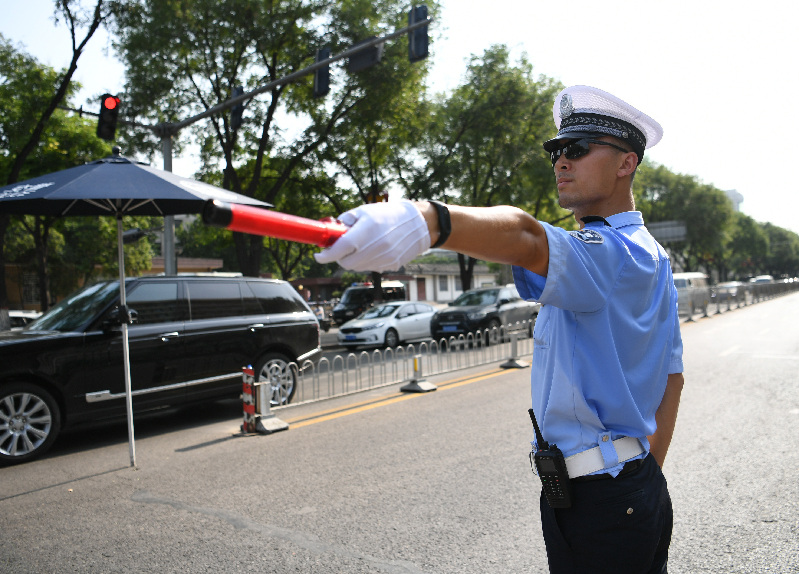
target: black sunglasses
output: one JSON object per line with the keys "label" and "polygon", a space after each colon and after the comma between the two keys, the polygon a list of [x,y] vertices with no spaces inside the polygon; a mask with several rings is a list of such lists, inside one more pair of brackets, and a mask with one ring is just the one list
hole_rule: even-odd
{"label": "black sunglasses", "polygon": [[622,152],[629,153],[630,151],[612,143],[600,140],[588,138],[584,138],[569,142],[558,149],[553,150],[550,154],[553,167],[563,153],[567,159],[572,160],[582,157],[588,154],[590,150],[589,144],[594,144],[610,146]]}

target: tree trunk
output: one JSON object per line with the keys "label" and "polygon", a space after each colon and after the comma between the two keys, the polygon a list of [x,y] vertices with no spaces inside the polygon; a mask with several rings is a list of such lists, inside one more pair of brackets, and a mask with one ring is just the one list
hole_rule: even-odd
{"label": "tree trunk", "polygon": [[382,287],[382,276],[380,272],[371,272],[372,282],[374,286],[374,303],[378,304],[383,302],[384,298]]}
{"label": "tree trunk", "polygon": [[461,287],[462,291],[467,291],[472,288],[473,275],[473,271],[476,261],[474,258],[458,253],[458,258],[460,271]]}

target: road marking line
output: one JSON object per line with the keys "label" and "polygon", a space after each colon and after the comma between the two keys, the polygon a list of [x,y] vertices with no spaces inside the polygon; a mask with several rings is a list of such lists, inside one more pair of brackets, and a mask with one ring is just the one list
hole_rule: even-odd
{"label": "road marking line", "polygon": [[[343,417],[380,407],[423,396],[429,393],[398,393],[388,397],[366,401],[338,409],[333,409],[308,416],[300,417],[295,419],[280,417],[294,429]],[[509,371],[503,369],[496,371],[491,371],[481,375],[462,380],[437,385],[439,391],[455,388],[495,377]]]}
{"label": "road marking line", "polygon": [[720,353],[719,356],[724,357],[732,354],[737,352],[740,348],[740,345],[735,345]]}

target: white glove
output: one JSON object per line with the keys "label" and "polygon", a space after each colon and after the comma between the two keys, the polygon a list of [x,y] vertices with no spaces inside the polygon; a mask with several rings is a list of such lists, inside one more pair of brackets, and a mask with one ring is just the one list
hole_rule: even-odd
{"label": "white glove", "polygon": [[430,235],[426,222],[414,204],[407,200],[362,205],[341,215],[338,220],[351,228],[330,247],[314,255],[318,263],[327,263],[336,261],[344,268],[356,271],[380,271],[396,270],[427,250],[430,245]]}

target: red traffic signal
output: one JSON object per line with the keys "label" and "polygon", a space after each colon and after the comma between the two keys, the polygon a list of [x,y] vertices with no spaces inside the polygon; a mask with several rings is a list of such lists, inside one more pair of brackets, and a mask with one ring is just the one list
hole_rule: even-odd
{"label": "red traffic signal", "polygon": [[97,137],[111,142],[114,138],[119,110],[121,101],[119,97],[108,94],[104,94],[101,98],[101,107],[98,119],[97,132]]}

